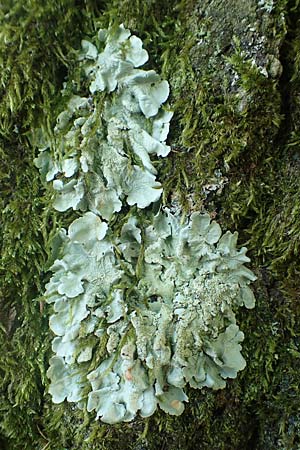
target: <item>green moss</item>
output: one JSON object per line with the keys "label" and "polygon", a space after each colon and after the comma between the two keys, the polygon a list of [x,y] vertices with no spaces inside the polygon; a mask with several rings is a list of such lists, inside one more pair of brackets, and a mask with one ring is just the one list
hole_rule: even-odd
{"label": "green moss", "polygon": [[[268,52],[276,53],[279,49],[260,48],[262,61],[253,65],[255,46],[260,31],[252,32],[253,50],[243,42],[240,27],[233,25],[240,20],[230,9],[231,19],[224,13],[225,19],[230,21],[229,26],[235,34],[229,38],[221,34],[220,40],[217,33],[223,32],[224,22],[213,23],[214,17],[206,17],[195,25],[193,19],[189,20],[185,9],[185,26],[178,32],[179,40],[168,44],[168,51],[163,53],[164,63],[164,76],[170,80],[174,102],[176,134],[170,137],[174,143],[174,157],[166,171],[166,189],[170,193],[176,185],[181,198],[193,193],[196,206],[200,205],[204,199],[203,185],[210,183],[217,168],[230,179],[229,190],[242,183],[252,175],[257,176],[256,168],[268,157],[272,156],[272,147],[270,143],[277,134],[281,119],[281,100],[278,85],[279,73],[273,78],[264,74],[269,70],[268,61],[272,60]],[[277,43],[283,38],[285,30],[280,15],[280,10],[276,19],[269,26],[275,26]],[[188,33],[193,27],[197,27],[197,33]],[[239,13],[243,17],[243,8]]]}
{"label": "green moss", "polygon": [[[1,275],[0,280],[1,332],[0,416],[2,447],[9,449],[41,449],[47,445],[52,450],[72,449],[135,450],[163,448],[170,450],[199,448],[220,449],[295,450],[299,448],[300,420],[298,411],[299,337],[299,243],[299,147],[300,89],[299,6],[296,0],[278,2],[270,14],[256,11],[252,2],[236,2],[234,10],[228,9],[225,28],[222,19],[225,13],[214,2],[190,0],[172,3],[131,1],[93,2],[68,1],[44,2],[29,0],[21,3],[5,0],[0,9],[1,35],[0,53],[2,102],[0,107],[1,129]],[[41,270],[48,252],[45,243],[60,217],[47,214],[49,203],[40,187],[37,173],[32,164],[33,156],[25,135],[30,126],[54,116],[49,113],[59,102],[62,81],[72,66],[72,47],[79,48],[81,37],[92,36],[98,23],[102,26],[120,19],[142,38],[151,56],[151,66],[168,78],[172,87],[172,106],[175,111],[170,140],[173,150],[167,164],[160,167],[167,194],[165,201],[178,200],[188,209],[205,205],[227,226],[240,231],[241,241],[248,241],[259,277],[257,284],[257,308],[250,314],[241,315],[239,321],[246,337],[243,347],[248,368],[225,390],[219,393],[191,391],[189,404],[183,416],[171,419],[160,412],[147,422],[139,421],[114,427],[103,426],[66,405],[54,406],[45,392],[49,342],[46,312],[41,310],[36,298],[45,278]],[[284,69],[282,77],[266,77],[249,62],[254,54],[262,55],[261,63],[268,69],[267,54],[281,60]],[[220,168],[228,183],[220,194],[203,192],[202,185],[210,183],[215,170]],[[254,19],[253,46],[242,19]],[[258,47],[258,36],[266,35],[266,46]],[[280,56],[279,49],[284,38],[285,43]]]}

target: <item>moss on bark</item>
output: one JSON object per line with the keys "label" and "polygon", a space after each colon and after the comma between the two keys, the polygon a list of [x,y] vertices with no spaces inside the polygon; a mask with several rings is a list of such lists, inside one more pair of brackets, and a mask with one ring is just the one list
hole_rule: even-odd
{"label": "moss on bark", "polygon": [[[0,445],[5,449],[54,449],[153,450],[226,449],[297,450],[300,445],[300,427],[298,377],[300,367],[299,296],[299,246],[300,224],[299,186],[300,158],[299,146],[300,86],[299,67],[300,63],[299,6],[296,0],[261,1],[189,0],[170,2],[131,0],[116,1],[68,0],[42,2],[38,0],[14,1],[5,0],[0,7],[1,36],[0,51],[0,86],[2,99],[0,110],[1,199],[0,330]],[[257,308],[252,312],[241,313],[239,319],[246,338],[243,348],[248,367],[221,392],[189,390],[190,401],[183,415],[176,418],[159,413],[147,420],[137,420],[132,423],[109,426],[97,422],[69,404],[53,405],[48,394],[45,373],[51,351],[47,311],[37,298],[48,277],[43,271],[47,257],[49,237],[61,216],[49,212],[50,202],[42,190],[37,172],[33,165],[34,151],[26,140],[29,129],[42,122],[51,128],[60,100],[60,90],[64,79],[72,70],[74,48],[79,48],[81,39],[93,35],[97,26],[107,26],[109,22],[122,22],[143,39],[150,56],[149,64],[170,81],[172,106],[175,112],[171,130],[172,154],[160,167],[165,189],[165,202],[178,201],[187,212],[196,208],[206,208],[227,228],[239,230],[241,243],[247,243],[258,278],[256,285]]]}

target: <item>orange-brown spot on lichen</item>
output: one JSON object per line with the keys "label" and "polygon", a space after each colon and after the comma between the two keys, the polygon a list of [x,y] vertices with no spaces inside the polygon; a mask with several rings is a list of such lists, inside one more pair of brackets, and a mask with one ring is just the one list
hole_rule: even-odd
{"label": "orange-brown spot on lichen", "polygon": [[125,376],[126,380],[131,381],[132,381],[133,377],[131,371],[131,369],[127,369],[125,372]]}
{"label": "orange-brown spot on lichen", "polygon": [[174,400],[171,402],[171,406],[176,409],[180,409],[179,408],[181,404],[182,403],[178,400]]}

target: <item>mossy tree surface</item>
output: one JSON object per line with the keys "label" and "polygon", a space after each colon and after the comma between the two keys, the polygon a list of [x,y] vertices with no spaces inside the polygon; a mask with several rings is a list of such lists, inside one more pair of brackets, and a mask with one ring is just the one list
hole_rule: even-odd
{"label": "mossy tree surface", "polygon": [[[0,7],[1,41],[0,45],[1,85],[0,125],[1,185],[0,343],[0,446],[5,449],[101,449],[105,450],[132,449],[266,449],[295,450],[300,448],[299,378],[300,358],[299,306],[300,162],[299,144],[300,92],[300,62],[300,7],[296,0],[260,1],[189,0],[170,2],[128,0],[104,2],[67,0],[42,2],[38,0],[14,1],[5,0]],[[29,129],[42,123],[50,129],[60,108],[62,83],[74,67],[74,49],[79,49],[81,39],[93,36],[96,29],[112,22],[123,23],[141,38],[150,55],[149,67],[159,71],[171,84],[171,105],[175,113],[170,132],[171,154],[160,166],[160,179],[164,180],[165,203],[179,202],[185,212],[205,208],[226,228],[239,231],[241,245],[246,243],[251,252],[252,266],[258,277],[256,288],[257,308],[239,315],[240,326],[245,334],[243,353],[247,361],[247,368],[223,390],[218,392],[189,390],[190,401],[182,416],[174,418],[161,412],[149,419],[113,426],[103,425],[69,404],[53,405],[48,394],[46,372],[51,351],[51,334],[48,329],[48,312],[39,296],[49,275],[43,271],[47,260],[49,238],[62,219],[60,214],[52,213],[50,200],[42,189],[39,175],[33,164],[35,151],[28,142]]]}

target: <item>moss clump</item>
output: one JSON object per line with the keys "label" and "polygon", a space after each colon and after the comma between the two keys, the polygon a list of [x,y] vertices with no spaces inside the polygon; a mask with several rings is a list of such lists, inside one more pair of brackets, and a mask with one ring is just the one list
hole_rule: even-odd
{"label": "moss clump", "polygon": [[[222,191],[223,184],[229,180],[229,192],[238,189],[240,194],[242,183],[246,188],[249,178],[257,176],[264,160],[272,155],[272,143],[276,137],[281,120],[281,100],[278,85],[281,69],[279,59],[279,49],[285,34],[285,27],[282,15],[283,4],[278,5],[272,16],[265,14],[257,8],[256,2],[248,2],[246,6],[237,2],[233,10],[225,11],[224,5],[216,11],[208,6],[190,5],[182,9],[179,18],[181,22],[181,38],[168,44],[167,49],[162,55],[164,62],[164,75],[170,81],[174,102],[175,117],[178,121],[174,128],[178,132],[172,136],[174,143],[174,160],[170,159],[166,177],[166,187],[171,193],[176,185],[181,202],[190,194],[197,206],[201,205],[207,196],[205,185],[213,194],[209,195],[210,205],[214,193]],[[232,204],[226,213],[232,212],[236,214],[236,203],[232,197]],[[215,180],[218,170],[221,174],[221,179]],[[188,19],[188,7],[192,18]],[[277,72],[270,67],[277,66]],[[241,205],[240,197],[237,202]]]}
{"label": "moss clump", "polygon": [[21,133],[34,123],[36,117],[50,110],[54,95],[59,90],[68,66],[68,53],[78,41],[78,37],[82,32],[82,17],[87,15],[86,10],[80,10],[74,1],[70,0],[47,2],[42,5],[40,1],[30,0],[22,3],[7,1],[2,3],[0,14],[1,26],[1,56],[0,60],[1,74],[1,85],[0,131],[8,140],[13,131]]}

